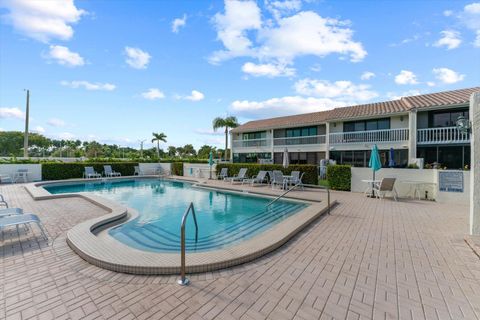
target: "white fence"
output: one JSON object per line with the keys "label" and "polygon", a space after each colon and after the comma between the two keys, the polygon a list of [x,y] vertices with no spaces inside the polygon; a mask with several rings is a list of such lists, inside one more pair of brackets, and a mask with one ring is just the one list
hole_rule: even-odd
{"label": "white fence", "polygon": [[208,179],[210,176],[210,171],[213,179],[215,177],[216,167],[215,163],[211,168],[210,168],[209,164],[195,163],[184,163],[183,166],[183,175],[186,177],[203,178]]}
{"label": "white fence", "polygon": [[470,134],[461,132],[455,127],[442,127],[440,128],[435,128],[417,129],[417,136],[418,144],[438,144],[461,143],[470,143]]}
{"label": "white fence", "polygon": [[171,163],[139,163],[139,168],[142,174],[146,175],[150,175],[162,173],[171,173]]}
{"label": "white fence", "polygon": [[[42,171],[41,164],[0,164],[0,176],[9,176],[12,181],[15,179],[18,170],[28,170],[27,177],[27,182],[40,181],[42,180]],[[17,182],[24,182],[22,178]],[[2,181],[3,183],[3,178]]]}
{"label": "white fence", "polygon": [[[425,198],[425,191],[428,191],[428,199],[434,199],[438,202],[445,203],[468,204],[470,192],[470,171],[461,171],[447,170],[447,172],[460,172],[463,176],[463,192],[445,192],[439,190],[439,175],[443,170],[429,169],[401,169],[383,168],[376,172],[375,179],[380,180],[383,178],[396,178],[395,187],[400,197],[413,197],[416,187],[421,199]],[[351,192],[363,192],[367,189],[368,184],[361,180],[372,180],[372,170],[369,168],[361,168],[351,167],[352,174],[351,187]]]}
{"label": "white fence", "polygon": [[330,144],[350,144],[354,143],[377,142],[389,142],[404,141],[408,141],[409,133],[409,128],[402,128],[400,129],[374,130],[366,131],[332,133],[329,136],[329,140]]}

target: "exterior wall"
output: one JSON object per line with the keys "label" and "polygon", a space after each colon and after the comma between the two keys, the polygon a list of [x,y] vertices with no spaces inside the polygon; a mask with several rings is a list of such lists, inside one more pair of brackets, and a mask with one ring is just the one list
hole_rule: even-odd
{"label": "exterior wall", "polygon": [[161,167],[164,172],[171,172],[171,163],[139,163],[139,167],[141,172],[143,172],[143,174],[155,174],[158,167]]}
{"label": "exterior wall", "polygon": [[390,117],[390,127],[391,129],[408,128],[408,115],[401,115],[399,116],[394,116]]}
{"label": "exterior wall", "polygon": [[[430,169],[432,170],[422,169],[399,169],[383,168],[376,172],[375,177],[376,180],[381,180],[382,178],[391,177],[397,178],[395,185],[395,187],[400,197],[411,197],[413,194],[413,186],[406,183],[402,183],[402,181],[421,181],[432,184],[421,189],[421,198],[425,197],[423,191],[427,189],[429,198],[432,198],[441,203],[467,204],[470,196],[470,185],[471,171],[462,171],[464,180],[464,193],[450,192],[440,192],[438,182],[439,181],[438,177],[440,170]],[[361,180],[371,180],[373,174],[371,168],[362,168],[352,167],[351,192],[364,192],[367,187],[367,184]]]}
{"label": "exterior wall", "polygon": [[339,121],[333,121],[331,122],[330,123],[330,133],[336,133],[343,132],[343,122]]}
{"label": "exterior wall", "polygon": [[428,128],[428,112],[426,111],[417,112],[417,129],[421,129]]}
{"label": "exterior wall", "polygon": [[41,164],[0,164],[0,175],[7,175],[11,177],[13,179],[14,176],[18,169],[26,169],[28,170],[27,179],[28,177],[28,182],[39,181],[43,180],[42,179],[42,171]]}
{"label": "exterior wall", "polygon": [[202,164],[184,163],[183,166],[183,175],[186,177],[204,178],[208,179],[210,176],[210,168],[212,173],[212,178],[216,177],[215,176],[216,169],[216,165],[214,164],[211,169],[209,164]]}

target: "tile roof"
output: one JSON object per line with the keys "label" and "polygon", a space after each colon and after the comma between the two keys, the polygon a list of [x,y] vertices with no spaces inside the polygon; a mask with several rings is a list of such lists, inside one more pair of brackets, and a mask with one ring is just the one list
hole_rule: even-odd
{"label": "tile roof", "polygon": [[328,120],[355,118],[408,112],[410,110],[416,108],[420,109],[437,106],[442,106],[462,104],[468,103],[470,96],[473,92],[480,91],[480,87],[474,87],[463,89],[405,97],[395,100],[346,107],[336,108],[332,110],[266,119],[250,121],[232,130],[232,132],[245,132],[270,129],[274,128],[289,127],[324,123]]}

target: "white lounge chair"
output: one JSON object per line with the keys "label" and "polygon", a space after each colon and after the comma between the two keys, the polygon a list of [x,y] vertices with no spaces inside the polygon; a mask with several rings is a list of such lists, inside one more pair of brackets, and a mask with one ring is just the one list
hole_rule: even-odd
{"label": "white lounge chair", "polygon": [[137,176],[143,175],[143,173],[140,169],[140,166],[134,166],[134,175],[139,175]]}
{"label": "white lounge chair", "polygon": [[121,173],[119,172],[113,171],[111,165],[104,165],[104,175],[107,177],[116,177],[121,176]]}
{"label": "white lounge chair", "polygon": [[284,189],[286,185],[287,180],[284,178],[283,173],[279,170],[275,170],[273,171],[272,172],[272,181],[271,179],[272,188],[273,190],[276,185],[281,186],[282,189]]}
{"label": "white lounge chair", "polygon": [[265,182],[267,178],[267,171],[260,170],[257,176],[249,179],[244,179],[242,182],[242,184],[246,183],[250,183],[252,186],[256,183],[261,184]]}
{"label": "white lounge chair", "polygon": [[241,168],[238,174],[232,177],[225,179],[233,184],[233,182],[241,182],[245,179],[246,179],[247,168]]}
{"label": "white lounge chair", "polygon": [[101,174],[97,173],[94,169],[93,167],[85,167],[84,178],[88,178],[86,179],[93,178],[101,178]]}
{"label": "white lounge chair", "polygon": [[13,215],[23,214],[23,209],[19,208],[7,208],[3,209],[0,209],[0,218],[1,218]]}
{"label": "white lounge chair", "polygon": [[16,183],[20,180],[24,180],[23,181],[25,184],[28,180],[28,169],[18,169],[17,172],[14,173],[13,181]]}
{"label": "white lounge chair", "polygon": [[287,180],[290,185],[296,185],[301,187],[303,191],[304,187],[302,180],[304,175],[304,172],[300,173],[300,171],[292,171],[291,174],[291,178]]}
{"label": "white lounge chair", "polygon": [[42,225],[40,220],[37,215],[31,214],[22,214],[20,215],[14,215],[6,217],[0,218],[0,229],[2,229],[11,226],[15,226],[18,228],[19,225],[25,225],[32,223],[36,223],[39,228],[44,238],[48,241],[48,238]]}
{"label": "white lounge chair", "polygon": [[0,184],[3,183],[13,183],[12,177],[9,175],[4,174],[0,174]]}
{"label": "white lounge chair", "polygon": [[224,167],[224,169],[223,167],[218,175],[217,174],[217,179],[221,179],[224,180],[228,178],[228,168]]}
{"label": "white lounge chair", "polygon": [[398,195],[394,186],[396,179],[397,178],[383,178],[380,183],[377,184],[373,186],[373,191],[377,198],[381,198],[383,199],[385,197],[386,193],[391,193],[395,201],[397,201],[397,199]]}

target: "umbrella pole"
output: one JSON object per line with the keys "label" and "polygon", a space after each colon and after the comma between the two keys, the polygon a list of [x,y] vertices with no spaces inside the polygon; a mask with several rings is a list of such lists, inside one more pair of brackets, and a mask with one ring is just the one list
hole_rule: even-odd
{"label": "umbrella pole", "polygon": [[372,193],[371,197],[374,198],[375,198],[374,187],[375,175],[375,171],[373,171],[373,175],[372,186]]}

